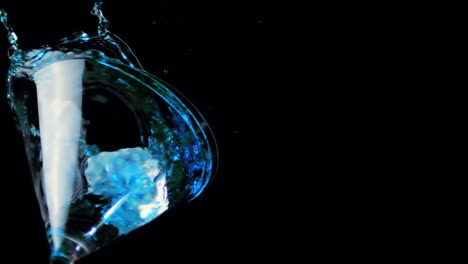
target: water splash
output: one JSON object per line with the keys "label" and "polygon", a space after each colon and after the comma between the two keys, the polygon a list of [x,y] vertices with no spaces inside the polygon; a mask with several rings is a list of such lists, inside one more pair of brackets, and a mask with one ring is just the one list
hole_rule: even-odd
{"label": "water splash", "polygon": [[8,36],[8,40],[11,46],[10,45],[8,56],[11,58],[18,49],[18,38],[12,27],[8,24],[8,17],[6,11],[0,8],[0,21],[4,26],[7,32]]}
{"label": "water splash", "polygon": [[138,68],[144,70],[140,62],[127,43],[121,39],[121,38],[114,34],[109,31],[109,20],[105,18],[103,13],[102,8],[103,1],[101,0],[95,3],[93,9],[91,10],[91,14],[97,16],[98,20],[98,36],[104,39],[113,44],[115,48],[119,50],[119,53],[123,60],[125,60],[131,67]]}
{"label": "water splash", "polygon": [[91,12],[94,15],[98,17],[99,22],[98,29],[98,33],[100,37],[107,35],[109,32],[108,28],[109,26],[109,22],[104,16],[101,7],[103,3],[103,1],[101,0],[96,2]]}
{"label": "water splash", "polygon": [[7,22],[7,13],[0,9],[0,19],[9,34],[11,66],[8,75],[8,97],[10,105],[17,115],[18,127],[23,135],[38,197],[52,247],[52,260],[59,259],[73,262],[105,245],[120,235],[124,235],[156,218],[165,211],[181,203],[192,200],[204,190],[216,169],[217,150],[209,126],[195,107],[174,89],[158,78],[143,70],[138,59],[125,42],[109,31],[109,22],[104,16],[101,8],[103,1],[96,1],[91,13],[98,18],[97,36],[80,32],[61,40],[57,43],[26,52],[19,49],[16,35]]}

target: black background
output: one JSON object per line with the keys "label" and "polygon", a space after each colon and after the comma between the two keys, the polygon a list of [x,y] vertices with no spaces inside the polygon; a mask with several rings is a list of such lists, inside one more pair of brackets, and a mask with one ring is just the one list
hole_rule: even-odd
{"label": "black background", "polygon": [[[292,227],[282,220],[292,213],[291,205],[300,198],[285,195],[298,182],[290,180],[293,164],[284,162],[292,153],[280,153],[284,145],[302,143],[296,138],[289,138],[285,128],[297,125],[280,113],[291,104],[285,104],[285,95],[292,91],[280,85],[278,71],[282,38],[276,23],[283,14],[279,12],[272,16],[270,3],[259,1],[192,1],[188,3],[180,1],[152,1],[134,0],[119,2],[106,0],[103,6],[104,15],[110,20],[110,30],[129,44],[147,71],[160,77],[178,89],[197,106],[211,125],[219,145],[220,157],[219,170],[213,183],[199,198],[188,204],[168,212],[153,222],[114,242],[105,248],[83,259],[80,263],[146,263],[198,261],[239,262],[259,260],[286,255],[285,247],[293,242],[286,235]],[[1,249],[3,255],[31,259],[36,264],[47,263],[49,250],[44,229],[33,191],[20,135],[16,130],[5,96],[5,82],[0,82],[1,127],[3,142],[2,181],[2,188],[12,191],[1,193],[0,198],[3,202],[2,211],[3,240],[7,242]],[[39,47],[81,30],[91,35],[96,31],[96,18],[89,14],[93,1],[70,1],[33,3],[24,1],[2,1],[1,6],[8,12],[10,24],[18,34],[20,47],[25,50]],[[8,66],[6,33],[0,29],[0,74],[5,77]]]}

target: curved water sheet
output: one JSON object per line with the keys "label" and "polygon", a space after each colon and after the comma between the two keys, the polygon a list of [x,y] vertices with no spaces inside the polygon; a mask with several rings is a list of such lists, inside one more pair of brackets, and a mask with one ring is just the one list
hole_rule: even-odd
{"label": "curved water sheet", "polygon": [[161,80],[143,70],[128,46],[106,29],[107,21],[102,15],[99,2],[93,11],[100,19],[99,34],[91,37],[85,33],[77,33],[56,43],[36,50],[24,51],[18,48],[16,35],[6,22],[6,13],[1,11],[0,16],[10,35],[11,48],[10,52],[11,64],[8,76],[8,99],[17,119],[18,127],[23,136],[39,202],[51,245],[52,256],[51,263],[72,263],[115,239],[153,220],[170,208],[193,199],[201,193],[211,179],[215,167],[217,152],[211,132],[205,120],[191,104]]}

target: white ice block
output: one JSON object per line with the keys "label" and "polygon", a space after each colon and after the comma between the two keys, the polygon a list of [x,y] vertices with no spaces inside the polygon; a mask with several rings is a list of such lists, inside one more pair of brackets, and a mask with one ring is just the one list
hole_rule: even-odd
{"label": "white ice block", "polygon": [[82,80],[84,69],[84,59],[73,59],[55,62],[44,67],[32,75],[37,88],[37,93],[43,168],[43,186],[45,194],[45,198],[48,209],[53,246],[58,250],[64,238],[64,227],[66,223],[69,210],[69,204],[74,192],[74,184],[79,181],[78,168],[78,151],[81,132],[82,106],[82,93],[83,89]]}

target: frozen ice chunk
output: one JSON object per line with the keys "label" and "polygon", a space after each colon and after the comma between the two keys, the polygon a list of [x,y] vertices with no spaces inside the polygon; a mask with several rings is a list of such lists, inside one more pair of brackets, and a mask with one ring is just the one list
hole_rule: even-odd
{"label": "frozen ice chunk", "polygon": [[158,160],[152,158],[152,155],[145,149],[139,147],[123,149],[113,152],[103,152],[93,156],[88,159],[85,173],[89,186],[89,193],[102,196],[112,200],[111,204],[106,209],[104,215],[104,223],[113,225],[118,228],[120,233],[126,233],[152,220],[166,210],[168,206],[166,180],[165,174],[161,173]]}

